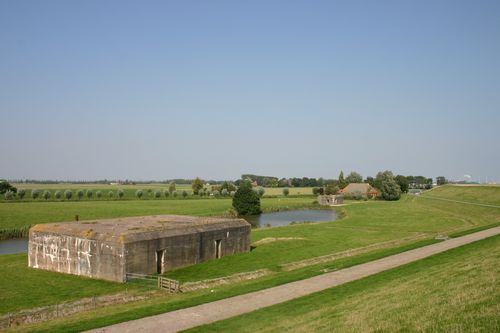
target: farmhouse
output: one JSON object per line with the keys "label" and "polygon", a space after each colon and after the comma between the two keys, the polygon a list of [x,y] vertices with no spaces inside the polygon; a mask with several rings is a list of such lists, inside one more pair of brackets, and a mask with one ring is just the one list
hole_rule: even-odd
{"label": "farmhouse", "polygon": [[351,196],[360,195],[364,198],[374,198],[378,196],[379,194],[378,190],[371,186],[370,184],[366,183],[351,183],[341,190],[338,192],[347,196]]}
{"label": "farmhouse", "polygon": [[160,215],[158,216],[132,217],[124,218],[34,225],[30,230],[29,238],[28,263],[29,267],[121,282],[126,281],[126,273],[137,273],[146,274],[161,273],[177,268],[250,250],[250,224],[242,219],[207,218],[170,215]]}

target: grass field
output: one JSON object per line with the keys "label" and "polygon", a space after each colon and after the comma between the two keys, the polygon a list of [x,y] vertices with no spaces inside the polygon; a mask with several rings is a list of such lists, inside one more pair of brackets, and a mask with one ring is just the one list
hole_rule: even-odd
{"label": "grass field", "polygon": [[[143,190],[143,196],[140,200],[155,200],[166,199],[163,194],[165,190],[168,190],[168,184],[146,184],[124,185],[96,184],[77,184],[69,183],[47,184],[14,183],[12,185],[19,189],[24,189],[26,193],[22,201],[47,201],[41,197],[43,191],[50,191],[51,197],[48,201],[67,201],[64,198],[64,190],[71,190],[73,195],[70,201],[78,201],[77,195],[77,191],[82,190],[84,194],[80,201],[97,201],[118,200],[117,190],[124,190],[124,196],[119,200],[136,200],[136,190]],[[289,190],[289,196],[312,195],[312,187],[305,187],[295,188],[291,187]],[[191,197],[193,193],[191,185],[187,184],[176,184],[177,197],[180,197],[182,191],[186,191]],[[264,196],[283,196],[283,188],[265,188]],[[31,194],[34,189],[39,190],[40,197],[36,199],[31,199]],[[55,191],[62,191],[63,198],[59,199],[55,199]],[[86,195],[86,190],[91,190],[93,193],[92,199],[88,199]],[[161,191],[161,198],[157,198],[153,195],[155,191]],[[96,199],[96,191],[101,191],[102,197]],[[112,199],[108,195],[110,191],[114,193]],[[171,195],[167,198],[174,199]],[[0,201],[4,201],[3,195]]]}
{"label": "grass field", "polygon": [[500,332],[500,265],[500,235],[480,242],[470,244],[414,263],[318,293],[227,320],[189,330],[188,332],[408,332],[414,331],[431,332]]}
{"label": "grass field", "polygon": [[[204,216],[220,215],[232,207],[231,199],[179,199],[175,200],[141,200],[119,201],[81,201],[45,202],[41,201],[33,202],[8,202],[0,203],[0,229],[17,228],[32,224],[54,222],[73,221],[75,215],[79,215],[80,220],[103,218],[164,214],[178,214]],[[293,197],[291,198],[263,198],[261,202],[264,210],[283,209],[308,206],[312,204],[313,199],[306,197]]]}
{"label": "grass field", "polygon": [[[438,233],[454,233],[500,223],[500,209],[446,202],[410,196],[406,196],[397,202],[372,201],[355,203],[342,208],[345,217],[338,221],[328,223],[295,225],[286,227],[252,230],[252,243],[267,238],[301,238],[293,240],[270,242],[257,246],[253,251],[169,272],[167,276],[184,281],[192,281],[222,276],[264,268],[268,268],[276,273],[279,281],[296,278],[301,278],[319,273],[318,268],[305,274],[298,272],[281,272],[278,265],[382,242],[421,235],[431,239]],[[75,214],[80,214],[82,218],[94,218],[169,213],[199,215],[219,215],[230,207],[230,199],[208,200],[135,201],[123,202],[93,202],[45,203],[41,202],[0,204],[0,217],[4,220],[7,215],[11,225],[22,225],[27,223],[71,220]],[[126,285],[109,283],[116,286],[112,288],[102,287],[98,282],[95,286],[89,280],[26,268],[26,255],[0,255],[0,276],[14,276],[0,281],[0,313],[14,309],[19,309],[46,304],[44,300],[55,301],[64,301],[71,292],[70,281],[75,280],[80,287],[78,296],[90,296],[124,289]],[[311,205],[311,198],[300,197],[298,198],[264,198],[262,201],[265,208],[281,209]],[[49,283],[55,275],[68,279],[68,283],[54,284]],[[38,281],[37,297],[32,297],[30,291]],[[257,281],[253,288],[264,288],[267,284]],[[22,275],[16,275],[20,267],[24,267]],[[477,193],[472,199],[479,200],[481,193]],[[88,281],[89,288],[84,288]],[[329,268],[332,264],[323,266]]]}

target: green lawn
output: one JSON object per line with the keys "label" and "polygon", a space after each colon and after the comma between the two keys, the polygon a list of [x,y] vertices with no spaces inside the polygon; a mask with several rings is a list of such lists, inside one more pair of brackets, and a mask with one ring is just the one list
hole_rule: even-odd
{"label": "green lawn", "polygon": [[496,332],[500,331],[500,241],[500,235],[485,240],[445,252],[417,262],[318,293],[223,321],[189,330],[186,332],[410,332],[414,331],[431,332]]}

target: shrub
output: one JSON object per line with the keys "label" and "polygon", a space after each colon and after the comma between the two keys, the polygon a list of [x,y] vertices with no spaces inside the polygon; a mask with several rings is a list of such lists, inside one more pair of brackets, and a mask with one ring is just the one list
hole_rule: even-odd
{"label": "shrub", "polygon": [[178,193],[177,191],[173,191],[172,194],[172,195],[174,198],[177,197]]}
{"label": "shrub", "polygon": [[57,199],[61,199],[62,195],[62,192],[59,190],[57,190],[54,195],[55,198]]}
{"label": "shrub", "polygon": [[51,195],[51,192],[47,190],[43,192],[42,197],[46,200],[50,199]]}
{"label": "shrub", "polygon": [[283,194],[285,197],[289,195],[289,189],[288,188],[284,188],[283,190]]}
{"label": "shrub", "polygon": [[4,194],[4,196],[6,200],[10,200],[14,199],[15,195],[15,192],[11,190],[6,190]]}
{"label": "shrub", "polygon": [[114,197],[114,192],[113,191],[109,191],[108,194],[108,196],[110,199]]}
{"label": "shrub", "polygon": [[313,195],[323,195],[324,193],[324,189],[321,187],[315,187],[312,189]]}
{"label": "shrub", "polygon": [[90,199],[93,197],[93,191],[91,190],[87,190],[86,193],[87,198]]}
{"label": "shrub", "polygon": [[233,199],[232,204],[235,209],[239,215],[256,215],[262,213],[260,202],[260,198],[258,194],[253,190],[250,181],[243,181],[238,189],[235,193]]}
{"label": "shrub", "polygon": [[119,198],[122,199],[124,195],[124,191],[121,189],[120,188],[117,192]]}
{"label": "shrub", "polygon": [[176,184],[173,182],[172,181],[169,185],[169,189],[168,190],[171,195],[175,190],[176,192]]}
{"label": "shrub", "polygon": [[96,190],[96,198],[99,199],[102,197],[102,191],[98,190],[97,192]]}
{"label": "shrub", "polygon": [[17,195],[20,200],[22,200],[24,197],[26,193],[27,192],[23,189],[19,189],[17,192]]}
{"label": "shrub", "polygon": [[221,195],[225,197],[228,195],[228,191],[225,187],[223,190],[222,188]]}
{"label": "shrub", "polygon": [[183,198],[186,198],[188,196],[188,192],[185,190],[183,190],[182,193]]}
{"label": "shrub", "polygon": [[198,191],[198,195],[201,197],[203,197],[206,193],[207,192],[203,189],[201,189]]}
{"label": "shrub", "polygon": [[77,196],[78,200],[81,200],[82,199],[84,195],[84,191],[82,190],[78,190],[77,192]]}
{"label": "shrub", "polygon": [[39,190],[36,189],[32,190],[31,195],[31,196],[33,199],[37,199],[38,198],[40,194]]}
{"label": "shrub", "polygon": [[233,197],[235,196],[236,191],[230,191],[230,196]]}
{"label": "shrub", "polygon": [[160,198],[162,194],[161,191],[157,190],[154,192],[154,197],[156,198]]}
{"label": "shrub", "polygon": [[325,189],[325,191],[324,191],[326,195],[334,195],[338,193],[339,191],[339,187],[337,185],[333,184],[328,184]]}
{"label": "shrub", "polygon": [[169,190],[164,190],[163,193],[166,198],[168,198],[170,194]]}
{"label": "shrub", "polygon": [[262,187],[258,187],[257,192],[260,197],[264,197],[263,196],[265,192],[265,189]]}
{"label": "shrub", "polygon": [[73,194],[74,193],[70,190],[65,190],[64,195],[67,200],[70,200],[72,198]]}
{"label": "shrub", "polygon": [[217,197],[221,194],[220,193],[218,190],[214,190],[213,193],[214,196]]}
{"label": "shrub", "polygon": [[137,190],[135,193],[136,197],[140,199],[141,199],[144,193],[143,194],[143,190]]}
{"label": "shrub", "polygon": [[355,191],[351,193],[344,196],[347,199],[357,200],[361,200],[363,197],[363,195],[361,191]]}
{"label": "shrub", "polygon": [[199,193],[199,192],[203,187],[203,180],[202,180],[198,177],[196,177],[192,182],[192,188],[193,192],[195,195]]}

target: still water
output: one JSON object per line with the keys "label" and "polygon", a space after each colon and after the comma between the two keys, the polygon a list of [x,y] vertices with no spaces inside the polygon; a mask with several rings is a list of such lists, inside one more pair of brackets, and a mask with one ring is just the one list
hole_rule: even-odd
{"label": "still water", "polygon": [[293,210],[289,211],[266,213],[260,215],[247,217],[245,219],[254,227],[266,227],[285,226],[293,223],[316,222],[327,222],[336,220],[337,216],[336,212],[331,210]]}
{"label": "still water", "polygon": [[28,246],[28,239],[10,239],[6,240],[0,240],[0,254],[11,254],[18,253],[27,252]]}

